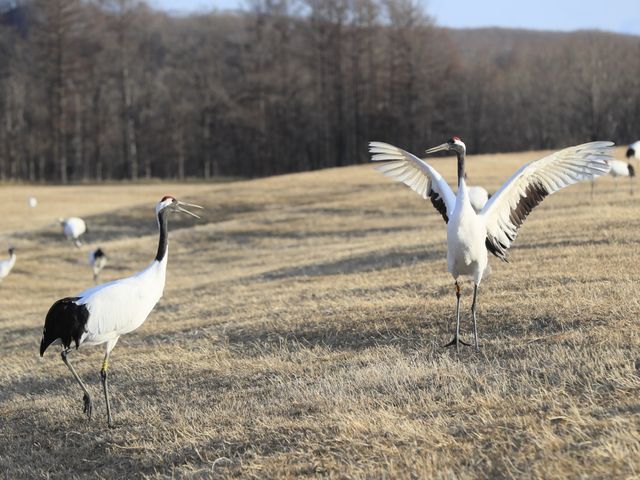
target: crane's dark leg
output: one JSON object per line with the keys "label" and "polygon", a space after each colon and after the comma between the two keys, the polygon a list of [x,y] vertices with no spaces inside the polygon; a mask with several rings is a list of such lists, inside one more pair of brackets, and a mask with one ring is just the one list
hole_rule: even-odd
{"label": "crane's dark leg", "polygon": [[477,293],[478,285],[474,283],[474,291],[473,295],[472,308],[471,306],[473,320],[474,336],[474,342],[476,350],[479,350],[479,345],[478,341],[477,328],[476,307]]}
{"label": "crane's dark leg", "polygon": [[591,202],[593,202],[594,196],[594,192],[595,180],[591,180]]}
{"label": "crane's dark leg", "polygon": [[83,398],[84,405],[83,412],[87,414],[89,420],[91,420],[92,414],[92,403],[90,395],[87,389],[77,373],[73,367],[68,360],[67,357],[69,349],[62,350],[61,356],[62,360],[69,369],[78,383],[81,387],[84,393]]}
{"label": "crane's dark leg", "polygon": [[108,391],[108,374],[107,372],[108,368],[108,364],[109,352],[108,349],[105,355],[100,374],[102,384],[106,403],[107,414],[108,420],[108,425],[111,429],[114,427],[112,418],[111,413],[110,403]]}
{"label": "crane's dark leg", "polygon": [[461,340],[460,339],[460,298],[461,296],[460,287],[456,279],[455,285],[456,289],[456,328],[454,337],[449,343],[444,346],[447,347],[455,345],[456,347],[456,351],[459,351],[459,344],[461,343],[464,345],[470,346],[471,345]]}

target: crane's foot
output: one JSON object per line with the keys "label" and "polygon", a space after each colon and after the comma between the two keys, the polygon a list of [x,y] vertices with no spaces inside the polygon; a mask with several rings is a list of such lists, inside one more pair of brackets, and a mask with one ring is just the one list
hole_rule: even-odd
{"label": "crane's foot", "polygon": [[83,398],[84,405],[83,409],[83,413],[87,414],[88,418],[88,420],[91,420],[92,416],[92,402],[90,396],[84,393]]}
{"label": "crane's foot", "polygon": [[110,429],[114,429],[116,428],[114,423],[112,419],[108,419],[108,428]]}
{"label": "crane's foot", "polygon": [[466,342],[462,340],[458,337],[454,336],[454,337],[450,342],[443,346],[443,348],[448,348],[446,347],[454,346],[458,347],[459,343],[460,344],[467,346],[472,346],[471,344]]}

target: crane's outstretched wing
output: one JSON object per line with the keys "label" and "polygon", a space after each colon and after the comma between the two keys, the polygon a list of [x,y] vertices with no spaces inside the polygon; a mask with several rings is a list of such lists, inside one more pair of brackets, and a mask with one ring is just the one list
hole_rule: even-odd
{"label": "crane's outstretched wing", "polygon": [[516,172],[491,198],[479,214],[485,219],[487,231],[486,245],[489,251],[502,260],[507,261],[506,252],[516,238],[518,229],[531,211],[547,196],[565,187],[583,180],[589,180],[609,172],[608,162],[612,156],[612,142],[598,141],[567,148],[525,165]]}
{"label": "crane's outstretched wing", "polygon": [[440,213],[447,223],[454,209],[456,198],[448,184],[436,170],[427,163],[410,153],[387,143],[377,142],[370,142],[369,147],[372,154],[372,161],[384,161],[388,162],[375,168],[385,175],[405,184],[425,199],[429,198],[434,206]]}

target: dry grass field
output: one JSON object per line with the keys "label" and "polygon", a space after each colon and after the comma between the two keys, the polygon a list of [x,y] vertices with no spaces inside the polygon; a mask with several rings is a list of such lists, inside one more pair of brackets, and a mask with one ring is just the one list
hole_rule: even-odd
{"label": "dry grass field", "polygon": [[[493,272],[481,285],[479,304],[480,351],[443,349],[453,327],[455,298],[452,280],[446,270],[445,225],[437,212],[407,188],[389,181],[368,165],[225,184],[53,187],[1,186],[2,217],[0,247],[12,242],[19,256],[14,272],[0,286],[0,470],[6,478],[270,478],[323,476],[338,478],[640,478],[640,355],[639,302],[640,190],[630,197],[626,181],[616,191],[612,178],[600,179],[591,204],[588,184],[571,187],[545,200],[524,224],[507,265],[492,259]],[[154,257],[157,239],[153,205],[165,193],[206,206],[203,220],[172,217],[168,276],[164,297],[141,329],[121,339],[111,356],[110,383],[116,429],[108,430],[99,378],[103,348],[84,347],[70,357],[94,396],[94,419],[88,423],[82,412],[82,394],[53,346],[41,360],[37,351],[45,315],[53,300],[79,292],[92,283],[86,259],[89,248],[100,244],[111,258],[102,280],[120,278],[144,267]],[[524,162],[541,156],[540,151],[520,154],[473,156],[467,161],[470,182],[494,189]],[[88,245],[76,251],[51,224],[57,216],[84,215],[89,226]],[[455,157],[434,159],[433,164],[452,182],[455,174]],[[471,285],[463,287],[464,329],[468,333]],[[28,212],[26,197],[36,194],[41,205]]]}

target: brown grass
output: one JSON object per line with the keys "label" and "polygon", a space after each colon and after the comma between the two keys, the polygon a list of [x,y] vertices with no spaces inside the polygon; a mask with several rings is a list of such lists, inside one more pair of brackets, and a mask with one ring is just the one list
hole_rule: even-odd
{"label": "brown grass", "polygon": [[[411,192],[364,166],[219,185],[163,185],[87,187],[8,187],[0,190],[3,238],[19,247],[15,271],[0,287],[0,469],[7,478],[132,477],[175,478],[329,476],[335,478],[637,478],[640,473],[640,337],[638,325],[640,195],[630,196],[625,181],[617,191],[609,177],[598,182],[596,203],[589,203],[589,184],[573,187],[546,200],[524,224],[507,265],[492,260],[493,274],[482,284],[479,301],[480,354],[465,348],[460,354],[440,348],[449,339],[454,312],[452,280],[446,270],[444,225],[436,211]],[[59,215],[81,214],[87,218],[92,246],[99,243],[112,258],[103,280],[118,278],[144,267],[157,247],[153,203],[166,192],[207,206],[204,220],[173,219],[166,295],[142,329],[121,339],[111,359],[112,400],[117,429],[107,429],[98,375],[103,349],[91,346],[72,355],[77,368],[94,394],[94,421],[87,422],[81,412],[81,393],[53,347],[41,360],[37,351],[44,317],[53,300],[82,290],[92,282],[86,259],[89,245],[77,252],[49,224]],[[470,181],[495,189],[516,167],[540,153],[472,157],[469,162]],[[455,163],[450,157],[432,162],[448,178],[453,180]],[[26,196],[36,194],[42,204],[33,212],[27,212]],[[465,284],[463,305],[468,316],[470,286]]]}

